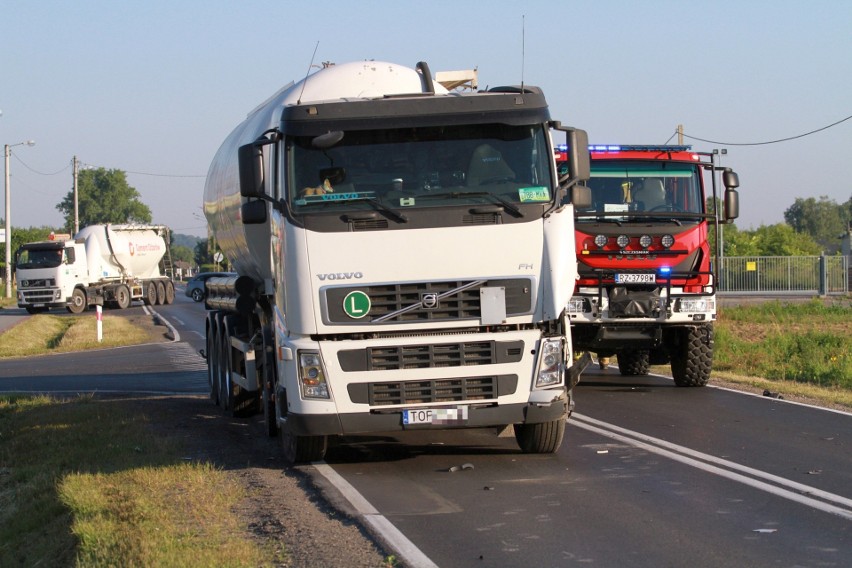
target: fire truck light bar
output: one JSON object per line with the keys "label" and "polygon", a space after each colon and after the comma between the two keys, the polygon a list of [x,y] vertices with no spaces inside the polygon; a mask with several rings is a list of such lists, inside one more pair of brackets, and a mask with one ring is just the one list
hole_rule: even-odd
{"label": "fire truck light bar", "polygon": [[[691,151],[692,145],[589,145],[588,150],[594,152],[608,152],[631,151],[648,151],[671,152],[682,152]],[[558,144],[555,149],[559,152],[567,152],[568,148],[567,144]]]}

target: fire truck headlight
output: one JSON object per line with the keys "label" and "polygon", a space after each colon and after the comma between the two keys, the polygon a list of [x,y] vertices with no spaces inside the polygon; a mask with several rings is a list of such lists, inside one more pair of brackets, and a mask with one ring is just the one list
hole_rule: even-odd
{"label": "fire truck headlight", "polygon": [[653,241],[651,236],[646,234],[642,234],[639,239],[639,243],[642,248],[646,249],[650,247]]}
{"label": "fire truck headlight", "polygon": [[617,245],[622,249],[627,247],[630,241],[629,237],[626,235],[621,234],[623,235],[618,235],[618,236],[616,240]]}
{"label": "fire truck headlight", "polygon": [[664,234],[661,238],[661,243],[664,248],[669,249],[674,244],[675,240],[672,234]]}
{"label": "fire truck headlight", "polygon": [[299,354],[299,379],[301,386],[303,398],[320,399],[330,399],[329,391],[321,358],[317,352],[301,351]]}
{"label": "fire truck headlight", "polygon": [[595,236],[594,240],[594,244],[599,248],[604,248],[608,242],[608,240],[607,236],[602,234],[599,234]]}
{"label": "fire truck headlight", "polygon": [[678,304],[678,311],[683,312],[703,312],[714,311],[716,308],[714,298],[709,298],[704,297],[700,298],[680,298]]}
{"label": "fire truck headlight", "polygon": [[544,338],[541,343],[539,354],[538,372],[535,380],[535,388],[545,388],[561,384],[565,369],[564,360],[564,348],[562,338],[554,337],[556,338]]}
{"label": "fire truck headlight", "polygon": [[567,305],[567,309],[568,313],[582,313],[587,310],[585,310],[585,302],[584,298],[580,297],[572,297],[569,301]]}

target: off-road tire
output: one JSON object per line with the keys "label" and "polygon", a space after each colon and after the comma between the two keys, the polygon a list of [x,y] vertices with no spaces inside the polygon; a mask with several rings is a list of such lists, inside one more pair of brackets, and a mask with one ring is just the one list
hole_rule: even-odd
{"label": "off-road tire", "polygon": [[676,385],[682,387],[701,387],[706,385],[709,380],[712,368],[713,350],[713,329],[712,324],[705,324],[684,329],[680,331],[679,344],[672,352],[671,359],[671,370]]}
{"label": "off-road tire", "polygon": [[620,373],[625,376],[629,375],[638,376],[648,375],[650,363],[650,356],[648,350],[632,350],[630,351],[620,351],[617,355],[617,360]]}
{"label": "off-road tire", "polygon": [[560,447],[564,437],[566,421],[563,417],[549,422],[530,424],[514,424],[514,431],[517,444],[524,453],[531,453],[546,454],[555,453]]}

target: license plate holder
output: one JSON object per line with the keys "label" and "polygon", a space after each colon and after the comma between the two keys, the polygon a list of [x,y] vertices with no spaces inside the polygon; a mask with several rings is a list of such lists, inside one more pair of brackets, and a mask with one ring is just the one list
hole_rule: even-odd
{"label": "license plate holder", "polygon": [[402,412],[402,425],[407,426],[430,425],[461,425],[466,423],[468,418],[468,406],[460,406],[458,407],[429,408],[404,409]]}
{"label": "license plate holder", "polygon": [[656,275],[653,273],[616,273],[614,279],[616,284],[652,284],[656,283]]}

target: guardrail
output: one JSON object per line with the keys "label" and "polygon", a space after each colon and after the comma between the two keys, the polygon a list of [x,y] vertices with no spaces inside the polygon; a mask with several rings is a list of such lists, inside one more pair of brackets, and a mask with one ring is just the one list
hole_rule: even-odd
{"label": "guardrail", "polygon": [[718,292],[756,293],[769,294],[773,293],[784,294],[796,293],[820,295],[843,294],[849,292],[849,256],[792,256],[788,257],[725,257],[720,260],[719,281]]}

